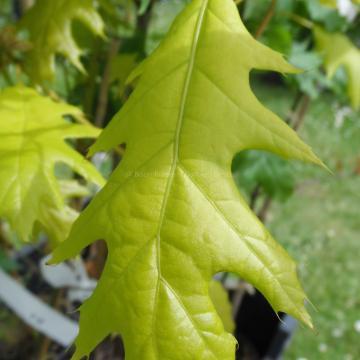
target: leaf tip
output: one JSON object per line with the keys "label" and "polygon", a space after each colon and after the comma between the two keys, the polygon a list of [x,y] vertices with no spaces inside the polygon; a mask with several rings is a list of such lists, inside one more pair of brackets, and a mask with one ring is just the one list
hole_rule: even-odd
{"label": "leaf tip", "polygon": [[95,155],[95,153],[97,153],[99,151],[96,145],[96,143],[92,145],[91,145],[88,150],[86,157],[89,158]]}
{"label": "leaf tip", "polygon": [[53,257],[55,256],[53,254],[50,259],[46,261],[45,265],[46,264],[48,266],[53,266],[59,263],[59,261],[55,261],[57,260]]}
{"label": "leaf tip", "polygon": [[[311,330],[314,330],[314,327],[311,316],[310,315],[306,309],[304,304],[299,310],[299,311],[297,315],[299,316],[294,316],[296,318]],[[304,300],[304,303],[309,301],[306,297]],[[289,314],[291,315],[293,314]]]}
{"label": "leaf tip", "polygon": [[326,171],[332,175],[334,175],[334,173],[321,159],[314,154],[311,160],[312,163],[319,166]]}
{"label": "leaf tip", "polygon": [[59,250],[61,246],[61,243],[52,253],[49,258],[46,262],[46,265],[49,266],[54,266],[65,260],[61,255]]}
{"label": "leaf tip", "polygon": [[286,61],[286,69],[284,69],[283,74],[284,75],[286,76],[286,74],[291,74],[295,75],[304,73],[305,70],[294,65],[289,62]]}
{"label": "leaf tip", "polygon": [[303,161],[306,161],[318,166],[319,166],[327,171],[332,174],[334,173],[329,169],[329,168],[314,152],[311,148],[312,147],[308,147],[308,149],[305,153],[305,158],[304,156]]}

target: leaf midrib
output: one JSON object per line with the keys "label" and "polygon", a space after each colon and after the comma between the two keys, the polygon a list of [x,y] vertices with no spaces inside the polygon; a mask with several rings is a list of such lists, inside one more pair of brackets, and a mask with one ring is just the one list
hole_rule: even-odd
{"label": "leaf midrib", "polygon": [[155,240],[156,242],[156,255],[158,276],[154,302],[154,309],[152,317],[152,335],[154,334],[155,320],[156,316],[157,302],[162,275],[161,276],[160,247],[161,238],[160,236],[170,195],[170,193],[174,180],[176,168],[178,167],[179,159],[179,151],[180,137],[185,115],[185,109],[194,68],[195,60],[203,23],[209,0],[203,0],[200,8],[192,42],[189,61],[183,90],[180,103],[179,115],[177,120],[175,133],[173,143],[173,158],[169,175],[165,191],[159,219],[159,224]]}

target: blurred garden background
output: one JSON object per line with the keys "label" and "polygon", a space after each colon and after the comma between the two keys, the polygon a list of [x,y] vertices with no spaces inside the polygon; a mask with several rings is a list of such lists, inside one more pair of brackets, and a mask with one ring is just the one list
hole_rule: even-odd
{"label": "blurred garden background", "polygon": [[[360,5],[358,1],[342,0],[244,0],[236,2],[245,26],[259,41],[280,52],[293,64],[304,71],[298,74],[285,76],[268,72],[253,71],[250,85],[260,101],[288,122],[312,148],[328,167],[329,171],[311,165],[287,161],[261,151],[249,151],[235,156],[233,164],[234,180],[253,208],[278,240],[298,263],[300,279],[314,307],[309,306],[315,327],[314,332],[298,324],[278,356],[290,360],[360,360],[360,55]],[[165,35],[175,17],[189,1],[181,0],[101,0],[90,2],[98,14],[88,23],[76,15],[68,22],[72,40],[81,53],[80,62],[57,48],[52,78],[36,69],[34,51],[41,51],[53,41],[47,38],[51,30],[48,24],[51,12],[46,0],[0,0],[0,88],[5,89],[20,83],[37,89],[53,99],[65,101],[80,108],[90,122],[103,128],[122,106],[133,89],[125,82],[133,69],[154,50]],[[69,296],[67,286],[55,288],[44,274],[40,260],[52,251],[45,231],[35,231],[31,243],[25,243],[3,217],[0,238],[0,268],[35,296],[58,312],[77,320],[74,310],[87,295],[86,291]],[[2,301],[0,292],[0,360],[21,359],[67,359],[72,352],[43,331],[38,330]],[[85,271],[84,279],[90,284],[99,277],[106,257],[106,250],[100,242],[85,251],[80,263]],[[120,147],[116,152],[96,155],[91,161],[107,179],[126,149]],[[118,338],[108,338],[92,355],[93,359],[123,359],[121,342]],[[70,191],[74,196],[67,203],[79,212],[91,199],[97,188],[80,181],[79,187]],[[60,166],[56,169],[58,179],[79,180],[67,167]],[[238,359],[256,359],[265,358],[253,347],[238,355]],[[90,142],[86,140],[69,141],[80,153],[85,154]],[[72,215],[56,234],[65,237],[76,215]],[[223,282],[230,295],[229,301],[234,299],[234,290],[228,279]],[[0,290],[6,288],[0,277]],[[104,26],[96,26],[95,21],[103,22]],[[262,332],[262,324],[258,323],[258,331]],[[39,36],[44,38],[39,46]],[[233,324],[236,333],[237,321]]]}

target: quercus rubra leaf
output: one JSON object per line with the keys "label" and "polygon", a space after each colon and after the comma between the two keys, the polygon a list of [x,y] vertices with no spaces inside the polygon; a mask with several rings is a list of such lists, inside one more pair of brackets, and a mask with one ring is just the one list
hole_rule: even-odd
{"label": "quercus rubra leaf", "polygon": [[106,239],[109,253],[102,276],[94,293],[81,308],[80,327],[74,360],[86,355],[107,335],[114,332],[122,334],[127,360],[147,359],[155,360],[234,359],[236,341],[224,328],[209,297],[209,282],[214,274],[221,271],[234,272],[257,287],[267,298],[275,310],[287,312],[311,326],[311,320],[304,307],[305,295],[297,279],[295,263],[280,245],[276,243],[248,206],[236,188],[231,173],[232,157],[239,151],[252,148],[267,150],[284,157],[321,163],[313,153],[283,121],[260,104],[250,89],[249,72],[253,68],[283,72],[296,72],[294,68],[285,62],[282,56],[254,40],[244,27],[233,0],[193,0],[178,17],[160,46],[133,74],[132,78],[138,77],[136,88],[126,104],[101,135],[90,152],[108,150],[121,143],[127,143],[124,158],[106,185],[76,221],[67,240],[55,250],[51,264],[74,256],[96,239]]}
{"label": "quercus rubra leaf", "polygon": [[113,58],[111,63],[110,78],[111,82],[117,82],[118,86],[118,91],[121,95],[123,93],[126,87],[126,83],[127,79],[136,66],[137,64],[137,54],[133,53],[128,54],[120,54]]}
{"label": "quercus rubra leaf", "polygon": [[45,198],[40,205],[40,213],[39,218],[42,222],[36,222],[33,232],[36,234],[42,231],[46,233],[51,243],[51,247],[54,248],[57,244],[65,239],[69,234],[72,225],[79,214],[78,212],[66,204],[67,201],[75,197],[84,197],[89,195],[89,190],[74,180],[59,180],[60,192],[65,202],[64,206],[59,207],[50,201],[48,203]]}
{"label": "quercus rubra leaf", "polygon": [[53,248],[67,237],[70,231],[72,225],[79,214],[78,212],[69,206],[65,205],[61,207],[57,207],[52,204],[48,204],[44,201],[40,207],[39,216],[39,221],[35,223],[35,225],[33,233],[36,235],[42,231],[46,233],[50,242],[51,248]]}
{"label": "quercus rubra leaf", "polygon": [[233,333],[235,329],[235,324],[232,315],[232,307],[228,297],[228,292],[224,288],[220,282],[214,280],[210,282],[209,289],[209,295],[220,318],[223,324],[225,330],[231,333]]}
{"label": "quercus rubra leaf", "polygon": [[81,52],[72,35],[72,25],[74,20],[78,20],[85,24],[92,32],[98,35],[103,35],[103,22],[94,5],[94,0],[37,0],[35,4],[25,15],[20,24],[20,28],[25,29],[29,32],[29,39],[32,44],[32,50],[26,54],[26,69],[33,81],[40,83],[46,80],[52,80],[55,72],[55,55],[60,54],[69,59],[72,64],[76,66],[79,70],[84,71],[83,67],[80,61]]}
{"label": "quercus rubra leaf", "polygon": [[68,145],[64,140],[72,138],[95,138],[99,132],[96,128],[88,124],[81,124],[73,123],[63,118],[64,115],[81,116],[81,111],[75,107],[62,103],[58,103],[46,97],[39,95],[36,91],[29,88],[19,86],[7,89],[0,93],[0,216],[6,218],[19,237],[24,241],[30,238],[35,222],[39,222],[44,229],[49,229],[54,241],[58,241],[60,236],[56,228],[50,228],[54,224],[63,229],[69,227],[69,219],[74,219],[74,213],[65,206],[59,183],[54,174],[54,165],[60,162],[65,163],[86,179],[102,186],[103,179],[94,166]]}
{"label": "quercus rubra leaf", "polygon": [[360,51],[345,35],[338,33],[329,33],[319,27],[314,27],[314,32],[317,49],[320,54],[324,56],[324,63],[327,75],[331,78],[339,67],[344,66],[348,77],[348,94],[354,109],[358,109],[360,105]]}

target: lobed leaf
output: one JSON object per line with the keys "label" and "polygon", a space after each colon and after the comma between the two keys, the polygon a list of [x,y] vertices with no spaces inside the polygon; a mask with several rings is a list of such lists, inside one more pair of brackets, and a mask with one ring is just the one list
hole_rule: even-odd
{"label": "lobed leaf", "polygon": [[223,271],[235,272],[259,289],[266,297],[276,311],[285,311],[311,327],[311,320],[304,306],[305,295],[297,279],[295,263],[286,252],[271,236],[251,210],[235,186],[231,173],[233,155],[246,149],[263,149],[283,157],[322,164],[315,155],[283,121],[264,107],[252,93],[249,83],[249,73],[253,68],[282,72],[298,72],[279,54],[257,42],[247,31],[239,17],[234,0],[193,0],[176,19],[167,36],[153,54],[134,71],[132,79],[138,78],[136,88],[125,105],[102,133],[90,152],[109,150],[118,144],[127,143],[125,156],[104,187],[76,221],[68,239],[54,251],[52,264],[74,256],[96,239],[105,239],[108,247],[108,257],[102,276],[94,293],[81,307],[80,328],[73,359],[82,359],[107,335],[114,332],[123,335],[127,359],[166,360],[234,359],[236,340],[226,332],[209,296],[209,284],[214,274]]}
{"label": "lobed leaf", "polygon": [[[58,103],[46,97],[39,95],[35,90],[21,86],[8,88],[0,93],[0,216],[6,218],[19,237],[25,242],[30,239],[35,222],[39,222],[49,233],[54,241],[59,241],[63,229],[68,229],[75,216],[74,211],[66,207],[59,183],[54,174],[54,165],[60,162],[65,163],[86,179],[100,185],[104,183],[103,179],[94,166],[81,155],[65,143],[66,139],[87,137],[92,138],[97,137],[99,130],[89,124],[82,124],[72,123],[63,118],[64,115],[81,116],[81,111],[75,107],[62,103]],[[62,236],[66,238],[66,230]]]}
{"label": "lobed leaf", "polygon": [[86,25],[94,34],[103,35],[104,26],[103,22],[94,5],[94,0],[37,0],[35,4],[25,15],[20,24],[20,28],[25,29],[29,32],[29,39],[32,44],[32,50],[27,54],[26,61],[26,68],[28,73],[34,82],[41,83],[47,80],[52,80],[55,73],[55,58],[56,54],[60,54],[66,57],[74,65],[80,70],[84,72],[80,59],[82,53],[72,35],[72,25],[75,19],[80,21]]}
{"label": "lobed leaf", "polygon": [[40,212],[39,219],[35,224],[33,232],[34,236],[43,231],[46,233],[50,241],[51,247],[53,248],[62,241],[66,239],[75,220],[79,214],[78,212],[67,204],[71,199],[83,197],[90,195],[88,188],[79,184],[76,180],[59,180],[58,183],[60,188],[60,192],[64,201],[64,205],[60,207],[54,206],[50,199],[50,201],[43,200],[40,205]]}
{"label": "lobed leaf", "polygon": [[331,78],[339,67],[344,66],[348,76],[348,95],[351,101],[351,103],[354,109],[358,109],[360,105],[360,51],[345,35],[338,33],[329,33],[319,27],[314,27],[314,32],[317,49],[320,54],[324,57],[325,67],[328,76]]}
{"label": "lobed leaf", "polygon": [[220,281],[212,280],[209,287],[209,295],[220,318],[223,324],[225,330],[230,333],[233,333],[235,329],[235,323],[232,314],[232,307],[229,299],[228,292],[224,288]]}

